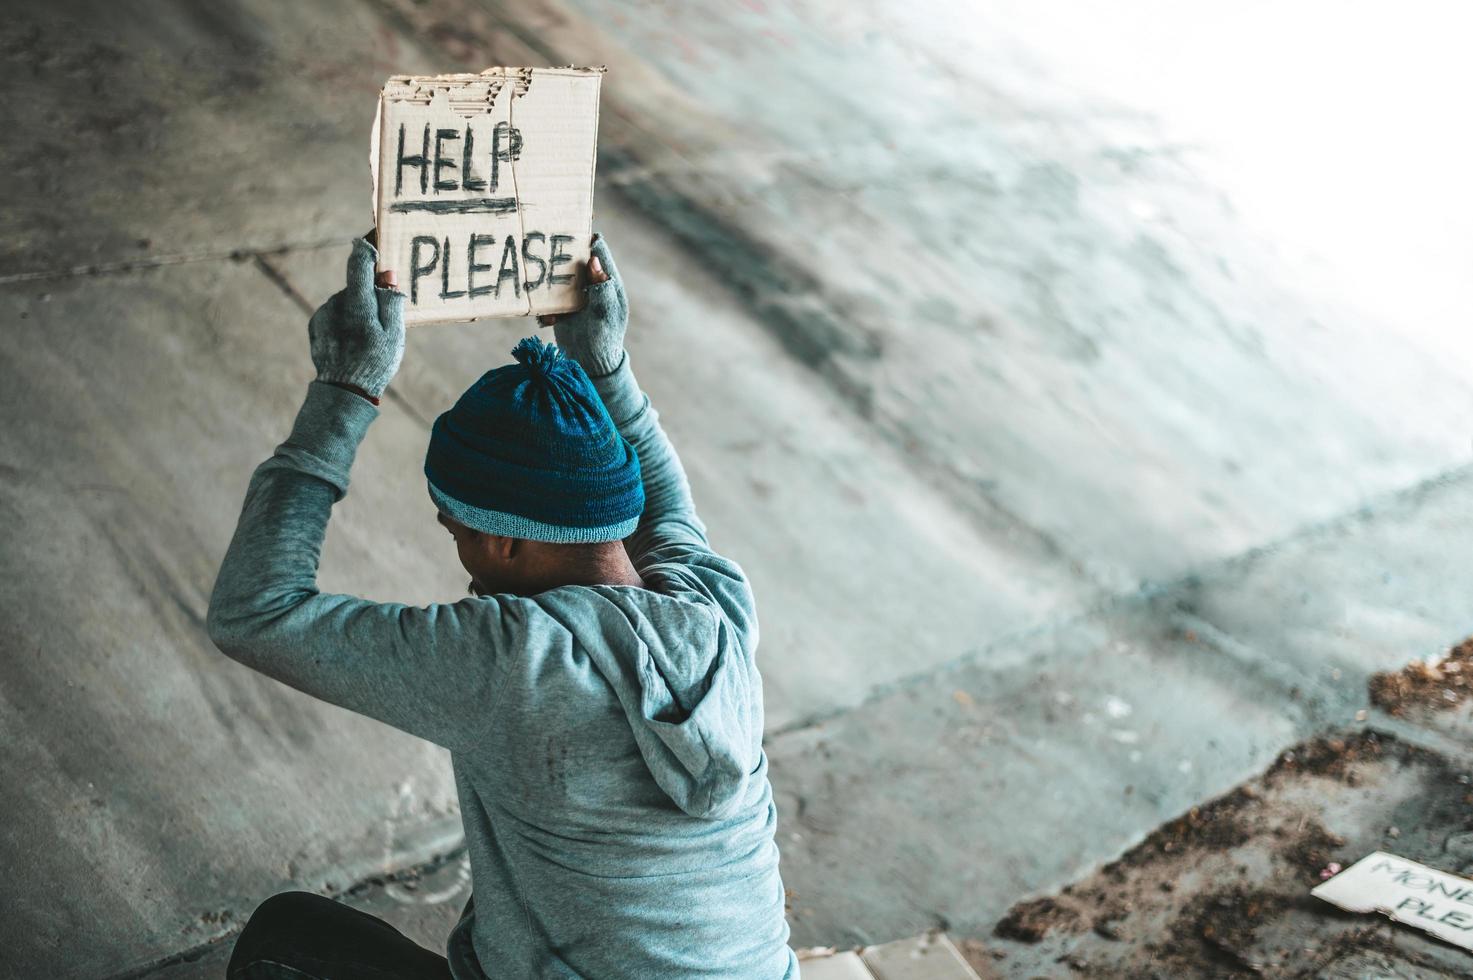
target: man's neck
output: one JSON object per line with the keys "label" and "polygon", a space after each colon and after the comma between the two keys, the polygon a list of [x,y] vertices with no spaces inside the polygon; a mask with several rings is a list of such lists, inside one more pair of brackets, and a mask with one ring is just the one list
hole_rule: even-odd
{"label": "man's neck", "polygon": [[645,583],[634,566],[621,542],[612,542],[609,546],[591,554],[580,555],[577,560],[549,562],[541,575],[537,576],[538,592],[566,585],[601,585],[645,587]]}
{"label": "man's neck", "polygon": [[599,581],[581,584],[600,584],[607,585],[645,587],[645,583],[633,564],[621,543],[615,548],[610,548],[605,556],[602,556],[596,568],[590,570]]}

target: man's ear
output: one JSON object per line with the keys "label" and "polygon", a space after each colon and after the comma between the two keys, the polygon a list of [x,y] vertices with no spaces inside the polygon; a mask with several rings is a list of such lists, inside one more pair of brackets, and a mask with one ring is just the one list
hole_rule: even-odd
{"label": "man's ear", "polygon": [[491,552],[504,561],[510,561],[516,558],[521,551],[521,543],[517,538],[499,535],[488,535],[491,539],[489,546]]}

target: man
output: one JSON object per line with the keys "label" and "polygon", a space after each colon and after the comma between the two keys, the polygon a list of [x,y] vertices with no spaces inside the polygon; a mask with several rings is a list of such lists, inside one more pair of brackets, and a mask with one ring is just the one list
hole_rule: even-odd
{"label": "man", "polygon": [[473,893],[442,957],[413,943],[385,923],[325,898],[290,892],[263,902],[236,942],[229,977],[682,978],[795,978],[774,837],[775,815],[761,741],[763,716],[753,599],[740,567],[711,551],[678,459],[635,381],[623,346],[628,301],[605,241],[594,238],[585,309],[555,322],[556,347],[530,337],[516,346],[514,364],[487,372],[433,426],[425,466],[431,496],[471,578],[472,597],[423,609],[319,593],[316,564],[331,506],[346,493],[352,459],[403,356],[402,293],[374,283],[375,248],[365,239],[354,242],[345,288],[310,318],[310,347],[318,371],[288,439],[256,471],[210,603],[209,635],[228,656],[291,686],[449,748],[471,863]]}

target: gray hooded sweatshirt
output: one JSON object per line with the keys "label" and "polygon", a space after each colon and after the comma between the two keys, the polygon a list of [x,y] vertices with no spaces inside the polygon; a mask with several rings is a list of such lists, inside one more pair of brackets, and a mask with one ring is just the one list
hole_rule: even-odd
{"label": "gray hooded sweatshirt", "polygon": [[488,978],[751,978],[796,978],[774,840],[775,814],[762,744],[763,703],[755,656],[758,633],[752,594],[739,566],[711,551],[680,464],[625,358],[618,370],[594,381],[611,415],[639,456],[647,501],[638,531],[625,543],[647,587],[566,585],[531,597],[495,595],[418,608],[321,593],[316,588],[317,564],[332,504],[344,496],[355,451],[379,410],[367,400],[335,386],[313,381],[289,438],[256,471],[212,597],[208,622],[211,637],[227,655],[292,687],[448,747],[451,755],[472,870],[473,895],[449,940],[447,956],[458,980]]}

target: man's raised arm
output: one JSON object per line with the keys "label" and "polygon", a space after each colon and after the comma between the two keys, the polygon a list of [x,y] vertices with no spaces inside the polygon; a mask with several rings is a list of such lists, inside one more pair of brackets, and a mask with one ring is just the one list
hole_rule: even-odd
{"label": "man's raised arm", "polygon": [[402,294],[373,285],[374,249],[360,238],[348,263],[348,286],[314,314],[309,328],[313,359],[319,370],[289,436],[251,477],[236,533],[222,564],[210,602],[207,625],[212,641],[231,658],[304,692],[452,748],[475,744],[480,729],[465,720],[486,718],[504,674],[505,653],[524,646],[516,609],[498,602],[470,600],[421,608],[321,593],[317,587],[318,561],[331,507],[347,493],[349,474],[358,446],[379,410],[373,405],[397,369],[403,354]]}
{"label": "man's raised arm", "polygon": [[646,505],[637,531],[629,540],[629,550],[637,566],[655,550],[664,554],[667,546],[684,546],[710,552],[705,526],[697,515],[686,476],[675,450],[658,423],[658,414],[635,380],[624,345],[629,312],[627,295],[605,240],[599,235],[592,243],[586,306],[576,313],[544,318],[543,322],[553,321],[556,343],[580,364],[593,382],[621,434],[633,445],[640,462]]}

